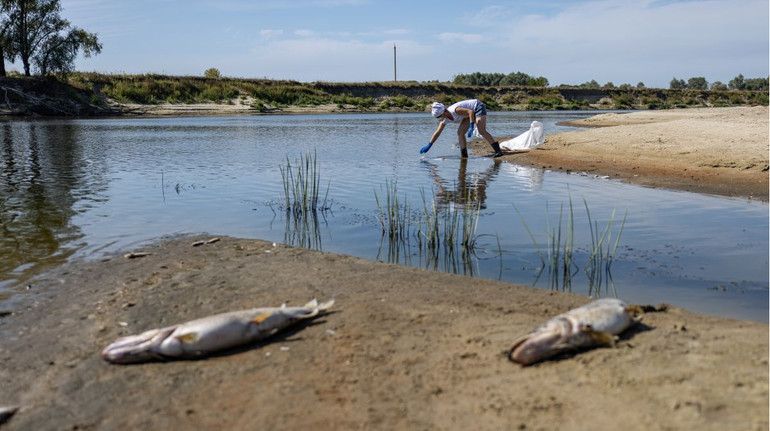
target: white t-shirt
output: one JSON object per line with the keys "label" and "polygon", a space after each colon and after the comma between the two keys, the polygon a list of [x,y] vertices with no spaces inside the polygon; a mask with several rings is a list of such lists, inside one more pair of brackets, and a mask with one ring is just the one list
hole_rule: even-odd
{"label": "white t-shirt", "polygon": [[442,121],[446,124],[451,123],[457,123],[468,117],[468,116],[461,115],[456,113],[456,108],[460,107],[463,108],[469,109],[475,112],[481,103],[478,99],[470,99],[458,102],[449,106],[446,110],[448,112],[452,115],[453,119],[451,120],[446,118]]}

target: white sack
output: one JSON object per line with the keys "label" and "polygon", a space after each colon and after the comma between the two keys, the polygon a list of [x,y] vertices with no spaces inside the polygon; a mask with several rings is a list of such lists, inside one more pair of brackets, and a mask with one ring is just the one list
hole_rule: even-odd
{"label": "white sack", "polygon": [[537,121],[533,121],[528,131],[512,139],[500,143],[500,147],[507,150],[516,150],[533,149],[545,142],[545,135],[542,123]]}

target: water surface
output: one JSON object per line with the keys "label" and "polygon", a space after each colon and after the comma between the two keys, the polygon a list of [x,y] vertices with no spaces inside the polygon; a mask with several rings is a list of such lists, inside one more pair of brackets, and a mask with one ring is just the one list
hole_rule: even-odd
{"label": "water surface", "polygon": [[[752,320],[768,321],[768,206],[760,202],[646,188],[590,176],[545,171],[480,157],[460,160],[454,130],[447,129],[425,158],[417,153],[436,128],[436,121],[426,114],[341,114],[335,115],[256,116],[142,119],[17,120],[1,122],[0,163],[0,229],[0,301],[20,295],[35,274],[73,258],[93,258],[135,248],[164,235],[202,233],[261,239],[333,252],[584,294],[618,296],[633,302],[654,303],[667,302],[694,311]],[[480,205],[476,247],[470,257],[448,252],[434,260],[410,246],[395,255],[382,235],[375,193],[382,197],[388,182],[397,184],[398,195],[410,204],[413,219],[419,219],[424,194],[443,211],[462,208],[470,202]],[[315,154],[324,191],[328,183],[328,208],[310,219],[296,220],[282,211],[283,186],[280,168],[306,154]],[[569,282],[549,277],[539,258],[561,215],[565,220],[572,202],[576,272]],[[518,112],[490,114],[488,128],[495,136],[514,136],[527,130],[532,120],[544,122],[546,134],[572,129],[556,123],[595,114],[583,112]],[[591,286],[584,270],[592,249],[590,226],[602,231],[611,221],[615,239],[625,214],[626,219],[610,271],[598,287]]]}

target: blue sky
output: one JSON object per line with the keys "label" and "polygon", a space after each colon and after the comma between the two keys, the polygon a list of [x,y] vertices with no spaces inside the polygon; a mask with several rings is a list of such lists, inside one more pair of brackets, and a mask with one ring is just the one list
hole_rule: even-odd
{"label": "blue sky", "polygon": [[540,0],[498,1],[306,0],[61,0],[63,14],[72,24],[98,34],[104,50],[98,57],[77,60],[77,70],[109,73],[197,75],[214,66],[225,76],[339,82],[389,81],[393,79],[393,45],[398,46],[398,80],[447,81],[459,73],[486,72],[521,72],[547,78],[551,86],[591,81],[635,84],[666,88],[673,77],[686,80],[696,76],[726,83],[740,73],[750,78],[768,76],[769,53],[768,0]]}

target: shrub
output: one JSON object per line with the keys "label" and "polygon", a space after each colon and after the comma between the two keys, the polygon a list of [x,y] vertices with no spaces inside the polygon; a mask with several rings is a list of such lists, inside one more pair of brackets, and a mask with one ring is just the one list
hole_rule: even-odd
{"label": "shrub", "polygon": [[204,72],[204,76],[208,78],[219,78],[221,77],[220,72],[218,69],[214,68],[209,68]]}

